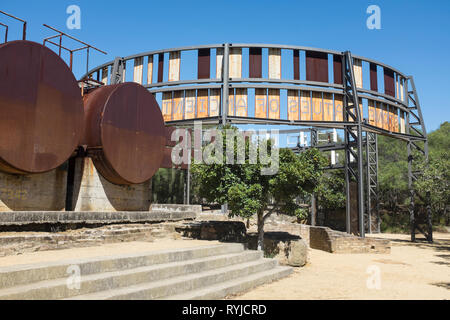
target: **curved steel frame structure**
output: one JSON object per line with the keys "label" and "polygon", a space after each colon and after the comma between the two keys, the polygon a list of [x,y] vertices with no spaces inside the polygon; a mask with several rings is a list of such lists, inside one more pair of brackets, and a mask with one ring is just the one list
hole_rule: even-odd
{"label": "curved steel frame structure", "polygon": [[[140,83],[153,93],[183,92],[187,90],[220,89],[219,114],[200,118],[165,121],[169,125],[193,125],[194,121],[201,120],[206,124],[280,124],[298,126],[311,126],[319,128],[336,128],[343,129],[345,133],[345,163],[347,203],[347,232],[350,232],[350,178],[354,178],[358,185],[358,204],[359,232],[362,237],[365,233],[364,184],[363,133],[365,132],[367,143],[373,142],[373,134],[380,134],[407,141],[409,186],[411,198],[410,214],[411,230],[411,239],[415,242],[415,233],[417,229],[425,234],[428,240],[432,242],[431,217],[431,208],[427,206],[427,231],[423,230],[416,224],[414,202],[415,195],[413,185],[415,179],[413,150],[417,150],[428,157],[427,134],[413,77],[409,76],[390,66],[375,60],[353,55],[348,51],[343,52],[298,46],[267,44],[236,44],[227,43],[221,44],[193,46],[150,51],[125,57],[118,57],[89,71],[82,79],[95,79],[106,84],[113,84],[126,81],[125,73],[127,62],[134,61],[133,81]],[[343,99],[343,121],[325,121],[277,119],[230,115],[228,113],[230,90],[239,89],[272,89],[301,91],[305,90],[325,94],[341,95]],[[236,48],[252,50],[271,49],[293,51],[295,56],[299,57],[299,52],[313,53],[333,58],[334,82],[313,81],[310,79],[300,80],[299,72],[293,75],[295,79],[280,79],[230,77],[230,52]],[[221,73],[215,78],[211,78],[209,68],[205,77],[197,76],[187,80],[163,81],[164,54],[182,53],[197,50],[200,62],[200,52],[205,52],[209,55],[212,49],[222,56]],[[379,127],[363,118],[362,111],[357,106],[362,99],[385,105],[401,113],[404,126],[402,131]],[[369,63],[371,70],[371,88],[366,90],[355,79],[354,63],[357,59],[361,63]],[[377,69],[384,69],[384,77],[391,73],[397,87],[396,94],[384,92],[378,91],[377,82]],[[151,57],[152,71],[148,81],[144,84],[142,64],[145,57]],[[158,81],[153,83],[153,58],[158,54]],[[371,194],[376,194],[376,185],[367,178],[369,204]],[[341,77],[343,81],[336,81],[336,74]],[[300,66],[298,60],[294,64],[294,68]],[[372,208],[367,209],[369,218]],[[372,80],[372,70],[376,79]],[[365,152],[368,159],[370,152]],[[354,158],[354,162],[349,161]]]}

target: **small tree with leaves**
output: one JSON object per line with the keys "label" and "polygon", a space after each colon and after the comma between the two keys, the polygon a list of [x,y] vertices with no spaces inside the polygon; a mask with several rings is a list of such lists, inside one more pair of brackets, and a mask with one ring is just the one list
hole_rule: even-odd
{"label": "small tree with leaves", "polygon": [[[278,171],[272,175],[261,174],[263,166],[259,156],[261,152],[268,152],[262,148],[268,148],[273,152],[271,140],[265,143],[257,142],[246,139],[245,144],[245,164],[227,164],[223,163],[203,164],[193,164],[192,169],[193,177],[199,186],[200,196],[212,203],[223,203],[227,202],[231,211],[230,215],[245,218],[249,218],[256,214],[258,231],[258,250],[263,250],[264,242],[264,223],[271,214],[276,211],[302,218],[307,216],[307,211],[301,207],[298,198],[313,191],[322,174],[321,168],[326,165],[327,161],[317,149],[310,149],[298,155],[294,154],[290,149],[279,149]],[[249,163],[249,151],[255,147],[258,157],[256,163]],[[225,131],[223,131],[223,145],[224,159],[227,141]],[[236,147],[234,151],[236,157]]]}

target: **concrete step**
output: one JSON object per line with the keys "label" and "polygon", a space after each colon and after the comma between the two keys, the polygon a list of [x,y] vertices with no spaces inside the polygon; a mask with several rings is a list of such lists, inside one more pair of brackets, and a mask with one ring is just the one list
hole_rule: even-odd
{"label": "concrete step", "polygon": [[257,261],[261,259],[261,253],[256,251],[245,251],[237,253],[211,256],[198,259],[193,259],[153,265],[118,271],[106,272],[88,275],[81,274],[79,286],[79,289],[70,289],[67,285],[67,277],[53,280],[42,281],[25,285],[8,288],[0,290],[0,300],[34,299],[59,299],[121,288],[150,282],[163,280],[168,278],[202,272],[214,269],[218,269],[233,265]]}
{"label": "concrete step", "polygon": [[162,280],[149,282],[122,288],[76,296],[69,299],[86,300],[105,300],[109,299],[113,300],[158,299],[179,294],[235,279],[262,272],[274,269],[277,265],[277,261],[273,259],[266,259],[262,258],[255,261],[252,261],[201,272],[184,275]]}
{"label": "concrete step", "polygon": [[97,258],[75,259],[63,261],[5,267],[0,267],[0,289],[10,288],[16,286],[32,284],[38,282],[57,279],[66,279],[69,275],[68,268],[74,266],[78,267],[83,278],[89,275],[125,270],[154,265],[175,262],[183,262],[189,260],[243,252],[244,248],[242,244],[231,243],[229,244],[223,244],[171,250],[151,251],[147,253],[138,253],[134,254],[106,256]]}
{"label": "concrete step", "polygon": [[191,291],[184,293],[165,297],[161,300],[210,300],[221,299],[233,294],[235,294],[247,291],[257,286],[275,281],[289,275],[294,271],[291,267],[276,266],[275,268],[236,279],[217,284],[200,289]]}

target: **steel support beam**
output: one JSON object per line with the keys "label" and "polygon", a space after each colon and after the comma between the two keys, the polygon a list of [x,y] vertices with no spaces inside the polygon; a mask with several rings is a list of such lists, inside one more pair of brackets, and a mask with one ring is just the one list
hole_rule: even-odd
{"label": "steel support beam", "polygon": [[[408,111],[406,119],[406,133],[416,136],[408,139],[407,145],[408,167],[408,185],[410,196],[410,204],[409,208],[410,218],[411,242],[415,242],[416,238],[415,235],[417,231],[424,233],[428,242],[433,242],[432,229],[432,216],[430,198],[430,193],[426,194],[424,200],[422,197],[426,207],[426,233],[418,225],[416,217],[416,194],[414,184],[420,172],[415,171],[415,153],[419,152],[423,154],[427,163],[428,161],[428,142],[426,129],[422,113],[418,94],[415,85],[413,77],[410,76],[406,78],[404,89],[406,98],[406,104],[408,107]],[[410,119],[412,115],[415,120]]]}
{"label": "steel support beam", "polygon": [[358,222],[359,236],[365,237],[364,208],[363,162],[362,125],[362,118],[359,106],[359,101],[353,67],[353,59],[350,52],[346,51],[343,55],[342,71],[344,86],[344,120],[354,122],[354,125],[346,126],[345,131],[345,143],[346,147],[345,168],[346,194],[347,198],[346,209],[346,229],[349,234],[351,230],[350,198],[351,196],[350,187],[350,182],[351,178],[355,178],[357,185]]}

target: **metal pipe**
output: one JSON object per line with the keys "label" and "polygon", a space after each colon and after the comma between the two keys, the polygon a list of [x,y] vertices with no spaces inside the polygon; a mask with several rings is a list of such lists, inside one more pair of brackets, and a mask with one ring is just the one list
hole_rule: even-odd
{"label": "metal pipe", "polygon": [[22,39],[25,40],[26,40],[26,36],[27,22],[24,20],[14,16],[5,12],[0,10],[0,13],[5,15],[9,17],[22,22],[23,24],[23,30]]}
{"label": "metal pipe", "polygon": [[8,25],[1,23],[0,24],[1,26],[5,27],[6,31],[5,32],[5,43],[7,42],[8,34]]}

